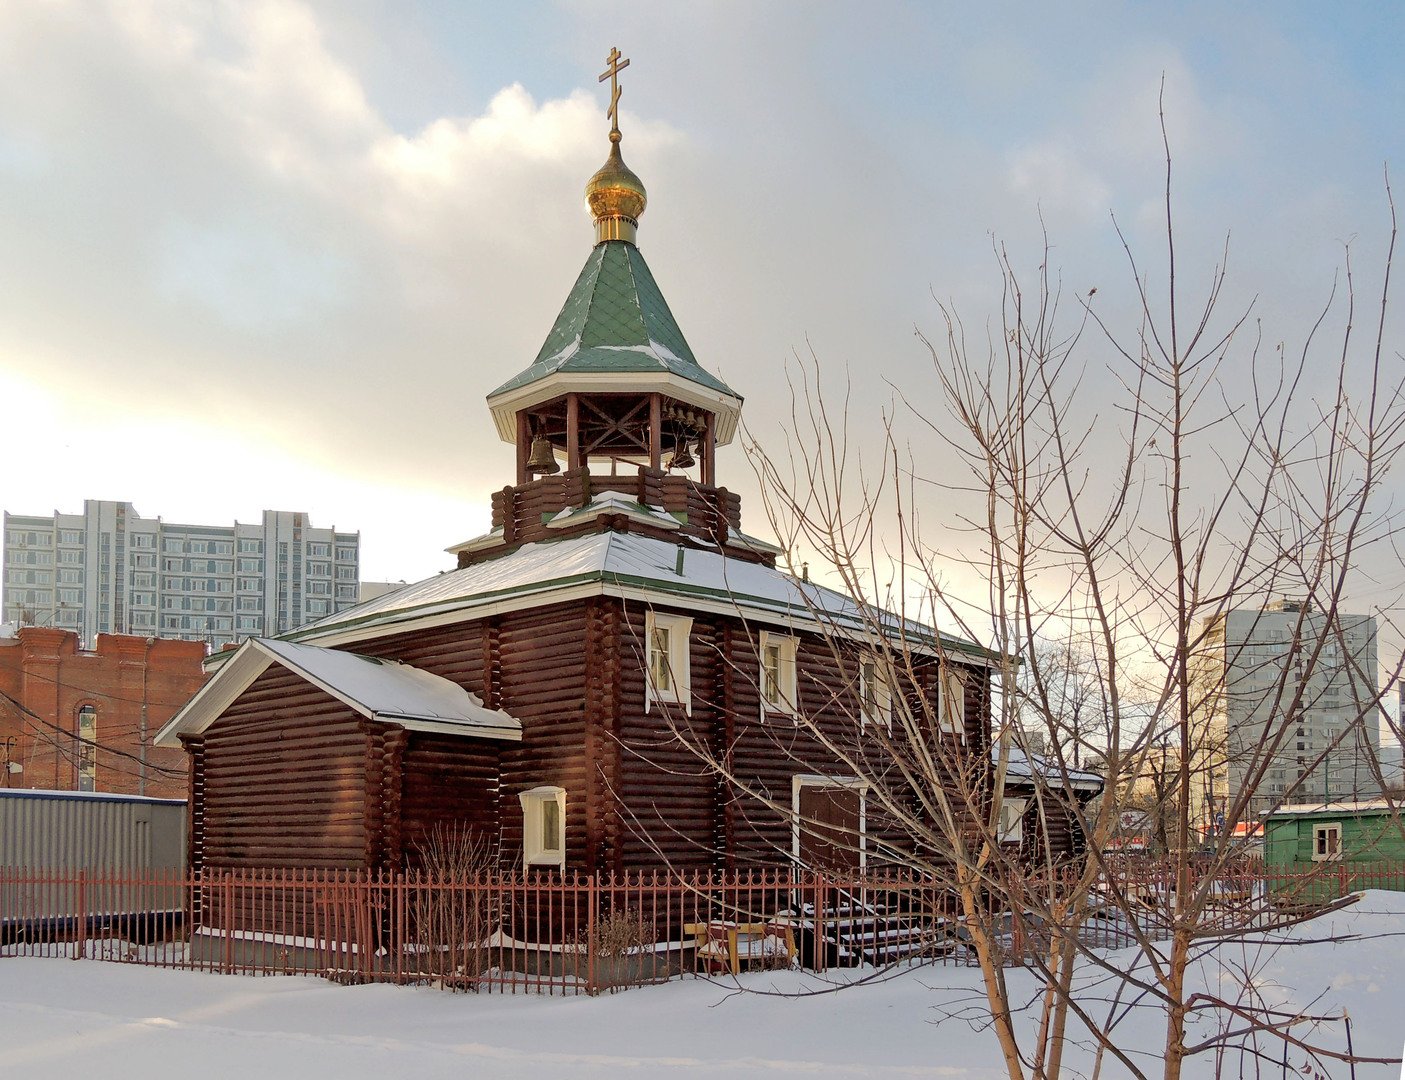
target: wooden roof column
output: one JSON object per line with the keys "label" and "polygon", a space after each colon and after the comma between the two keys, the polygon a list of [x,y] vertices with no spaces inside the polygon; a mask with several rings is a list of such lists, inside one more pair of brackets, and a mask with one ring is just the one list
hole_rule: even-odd
{"label": "wooden roof column", "polygon": [[650,460],[650,467],[654,470],[659,470],[661,466],[662,436],[661,395],[657,392],[649,394]]}
{"label": "wooden roof column", "polygon": [[527,465],[529,455],[530,431],[528,417],[525,411],[519,411],[516,415],[517,434],[516,443],[516,486],[523,486],[528,480]]}
{"label": "wooden roof column", "polygon": [[701,449],[701,483],[705,486],[715,486],[715,454],[716,450],[715,431],[715,416],[708,412],[705,416],[705,424]]}
{"label": "wooden roof column", "polygon": [[570,392],[567,396],[566,409],[567,470],[573,471],[579,468],[581,463],[578,416],[578,395]]}

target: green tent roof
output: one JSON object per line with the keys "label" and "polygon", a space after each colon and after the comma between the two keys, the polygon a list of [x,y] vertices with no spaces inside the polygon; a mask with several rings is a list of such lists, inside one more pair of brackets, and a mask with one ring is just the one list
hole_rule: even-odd
{"label": "green tent roof", "polygon": [[640,252],[630,242],[616,240],[601,242],[592,251],[533,364],[494,390],[489,399],[558,373],[669,373],[740,400],[740,396],[698,364]]}

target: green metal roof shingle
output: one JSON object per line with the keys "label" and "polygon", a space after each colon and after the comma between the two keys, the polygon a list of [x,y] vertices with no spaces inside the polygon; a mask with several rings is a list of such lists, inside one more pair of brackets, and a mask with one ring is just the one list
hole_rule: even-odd
{"label": "green metal roof shingle", "polygon": [[740,400],[740,396],[698,364],[638,248],[626,241],[606,241],[594,247],[533,364],[492,392],[489,398],[530,384],[557,372],[671,373]]}

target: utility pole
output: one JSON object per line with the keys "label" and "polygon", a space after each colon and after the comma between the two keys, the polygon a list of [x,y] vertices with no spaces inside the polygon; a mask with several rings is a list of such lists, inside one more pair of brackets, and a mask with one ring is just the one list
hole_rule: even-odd
{"label": "utility pole", "polygon": [[4,739],[4,786],[8,788],[10,785],[10,779],[12,771],[12,750],[17,744],[17,737],[13,736],[6,736]]}

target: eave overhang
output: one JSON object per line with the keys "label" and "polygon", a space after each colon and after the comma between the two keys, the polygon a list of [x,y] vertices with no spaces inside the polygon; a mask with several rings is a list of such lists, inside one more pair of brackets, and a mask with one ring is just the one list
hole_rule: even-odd
{"label": "eave overhang", "polygon": [[715,416],[714,437],[717,445],[727,445],[735,437],[742,406],[742,398],[714,390],[673,372],[591,372],[561,371],[548,374],[534,381],[495,394],[486,399],[500,438],[514,444],[518,438],[516,417],[519,412],[562,398],[569,393],[604,393],[641,394],[656,392],[682,403],[706,410]]}

